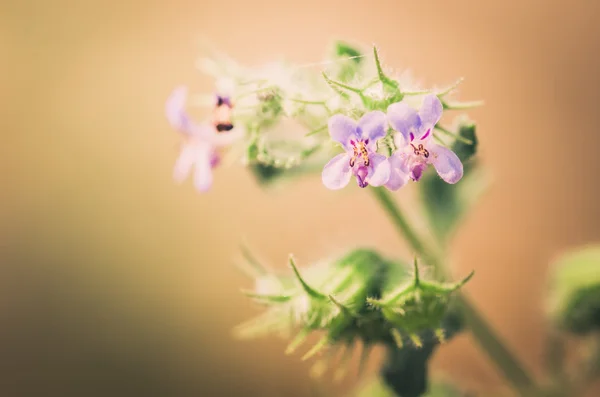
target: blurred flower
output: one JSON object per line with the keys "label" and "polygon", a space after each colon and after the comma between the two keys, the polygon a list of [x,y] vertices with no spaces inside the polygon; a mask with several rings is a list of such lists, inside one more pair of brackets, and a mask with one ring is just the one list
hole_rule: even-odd
{"label": "blurred flower", "polygon": [[390,174],[390,166],[385,156],[376,153],[378,140],[386,135],[387,123],[385,113],[378,111],[374,111],[366,114],[357,122],[346,116],[338,114],[330,118],[328,124],[330,135],[333,140],[340,143],[346,152],[336,156],[325,165],[322,175],[322,179],[325,186],[330,189],[341,189],[347,185],[352,175],[356,177],[358,185],[363,188],[369,185],[380,186],[388,181]]}
{"label": "blurred flower", "polygon": [[[237,329],[237,335],[241,337],[254,337],[273,333],[288,336],[291,331],[298,329],[297,336],[291,340],[286,352],[293,353],[315,330],[324,332],[322,339],[305,353],[303,358],[307,359],[328,347],[335,349],[346,348],[349,353],[358,342],[362,342],[364,351],[368,355],[369,347],[375,344],[392,345],[399,349],[430,348],[458,332],[455,321],[447,321],[452,293],[461,287],[471,276],[456,284],[444,284],[422,279],[415,260],[413,275],[405,264],[387,260],[371,250],[357,249],[336,260],[325,260],[302,270],[302,275],[291,257],[290,262],[294,277],[277,275],[267,270],[249,255],[245,255],[255,271],[255,290],[245,293],[268,308],[265,312]],[[317,362],[317,367],[327,367],[327,363]]]}
{"label": "blurred flower", "polygon": [[562,255],[551,268],[551,277],[548,307],[550,314],[557,323],[564,329],[577,334],[586,334],[600,331],[600,245],[593,245],[573,250]]}
{"label": "blurred flower", "polygon": [[415,181],[420,180],[423,173],[429,164],[433,165],[441,178],[448,183],[453,184],[459,181],[463,174],[463,166],[456,154],[446,147],[433,143],[433,130],[442,115],[442,105],[436,95],[427,95],[424,99],[421,109],[417,111],[403,102],[391,104],[388,108],[388,118],[392,127],[398,132],[394,137],[397,150],[391,157],[392,176],[386,185],[390,190],[396,190],[405,184],[409,178]]}
{"label": "blurred flower", "polygon": [[166,116],[171,125],[183,135],[185,139],[181,151],[174,168],[174,179],[178,182],[184,181],[188,176],[192,168],[194,168],[194,184],[197,190],[204,192],[210,189],[213,180],[212,169],[220,163],[220,156],[218,148],[228,146],[241,137],[242,131],[238,128],[233,128],[229,118],[223,118],[223,108],[230,108],[231,102],[229,98],[218,96],[212,125],[207,123],[201,124],[195,124],[191,119],[185,108],[187,100],[188,91],[187,87],[178,87],[172,93],[166,102]]}

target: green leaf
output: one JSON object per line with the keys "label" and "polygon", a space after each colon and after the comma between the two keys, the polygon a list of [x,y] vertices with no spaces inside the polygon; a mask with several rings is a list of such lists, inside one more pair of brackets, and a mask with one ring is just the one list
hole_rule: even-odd
{"label": "green leaf", "polygon": [[476,133],[476,127],[473,121],[465,120],[460,120],[457,134],[459,138],[455,138],[451,148],[462,161],[464,170],[463,178],[457,183],[453,185],[445,182],[440,178],[431,166],[418,184],[425,213],[435,237],[442,243],[445,243],[467,211],[478,199],[488,185],[488,177],[475,158],[478,144]]}
{"label": "green leaf", "polygon": [[339,81],[351,81],[361,74],[361,70],[364,64],[363,55],[362,51],[357,47],[342,41],[336,41],[334,44],[334,51],[333,60],[334,60],[332,73]]}
{"label": "green leaf", "polygon": [[453,144],[451,148],[457,155],[463,164],[469,161],[476,154],[478,146],[478,140],[476,134],[476,127],[475,122],[465,119],[459,121],[458,136],[464,139],[457,139]]}
{"label": "green leaf", "polygon": [[551,268],[551,280],[548,306],[550,314],[557,323],[565,330],[578,334],[585,334],[600,330],[600,245],[596,245],[578,249],[567,253],[560,257]]}
{"label": "green leaf", "polygon": [[341,41],[336,41],[334,45],[334,50],[337,57],[343,58],[347,57],[351,59],[354,63],[358,64],[362,62],[362,57],[361,59],[362,52],[356,47],[348,43]]}

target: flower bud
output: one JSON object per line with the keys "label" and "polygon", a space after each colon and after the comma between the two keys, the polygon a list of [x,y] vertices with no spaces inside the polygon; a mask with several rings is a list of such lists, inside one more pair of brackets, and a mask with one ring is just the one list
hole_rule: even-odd
{"label": "flower bud", "polygon": [[548,307],[551,317],[563,328],[573,333],[582,334],[600,330],[600,246],[592,246],[566,253],[555,262],[551,271],[550,289]]}
{"label": "flower bud", "polygon": [[[325,334],[320,341],[304,354],[303,359],[308,359],[328,347],[343,347],[350,351],[358,342],[362,342],[365,358],[373,344],[394,344],[399,348],[415,348],[438,343],[444,339],[445,332],[443,323],[449,307],[451,294],[462,286],[471,276],[457,284],[444,284],[421,279],[416,259],[413,276],[404,264],[385,259],[372,250],[360,249],[351,252],[337,260],[321,262],[300,271],[293,258],[289,260],[293,275],[285,277],[262,271],[256,277],[256,290],[245,294],[267,307],[266,311],[257,318],[239,327],[236,334],[241,337],[253,337],[272,333],[287,334],[294,330],[300,330],[288,346],[286,353],[294,353],[310,334],[318,331]],[[454,323],[448,329],[449,336],[457,330]],[[322,373],[323,361],[314,372]]]}

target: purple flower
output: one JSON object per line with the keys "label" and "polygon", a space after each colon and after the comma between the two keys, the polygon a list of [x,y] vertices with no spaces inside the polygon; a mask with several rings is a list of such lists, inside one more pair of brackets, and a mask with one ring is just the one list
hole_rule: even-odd
{"label": "purple flower", "polygon": [[380,111],[374,111],[366,114],[357,122],[346,116],[337,114],[330,118],[328,124],[331,137],[342,145],[346,152],[336,156],[325,165],[322,174],[322,179],[325,186],[330,189],[341,189],[349,183],[352,175],[356,177],[358,185],[363,188],[369,185],[380,186],[386,183],[390,176],[390,165],[385,156],[376,153],[377,145],[377,140],[386,135],[387,121],[385,114]]}
{"label": "purple flower", "polygon": [[398,132],[394,137],[397,150],[389,159],[392,168],[391,175],[385,186],[392,190],[396,190],[401,187],[410,179],[418,181],[429,164],[433,165],[439,175],[445,182],[453,184],[459,181],[463,175],[463,166],[456,154],[449,149],[433,142],[433,130],[435,125],[441,118],[443,107],[436,95],[429,95],[424,98],[422,106],[418,112],[404,103],[395,103],[389,106],[387,115],[392,128]]}
{"label": "purple flower", "polygon": [[219,148],[230,145],[241,136],[241,130],[233,127],[224,132],[218,132],[215,126],[208,123],[198,125],[193,122],[186,111],[185,107],[187,100],[188,87],[178,87],[172,93],[166,102],[166,116],[172,127],[184,135],[185,139],[181,151],[174,168],[174,179],[178,182],[183,182],[188,176],[190,172],[194,167],[194,184],[197,190],[204,192],[210,189],[213,180],[212,169],[218,165],[220,160]]}

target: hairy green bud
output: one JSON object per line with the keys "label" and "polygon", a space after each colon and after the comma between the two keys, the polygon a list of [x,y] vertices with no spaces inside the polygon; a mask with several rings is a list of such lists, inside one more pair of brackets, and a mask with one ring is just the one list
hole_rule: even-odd
{"label": "hairy green bud", "polygon": [[[255,272],[256,287],[254,291],[247,291],[246,295],[267,307],[266,311],[255,319],[237,328],[237,335],[241,337],[252,337],[274,333],[287,335],[296,329],[297,333],[286,350],[288,354],[296,351],[312,332],[319,332],[325,335],[302,356],[307,359],[329,347],[338,348],[342,347],[351,352],[359,342],[363,345],[364,360],[374,344],[393,345],[397,348],[414,349],[444,340],[446,332],[442,324],[449,308],[451,294],[462,286],[471,276],[457,284],[444,284],[422,279],[416,260],[413,275],[405,264],[388,260],[371,250],[362,249],[351,252],[337,260],[321,262],[301,271],[291,256],[289,261],[293,276],[280,276],[265,271]],[[322,373],[327,364],[319,361],[315,373]],[[344,373],[343,366],[337,372]],[[247,261],[252,256],[246,255]]]}
{"label": "hairy green bud", "polygon": [[551,317],[564,329],[577,334],[586,334],[600,329],[600,246],[591,246],[566,253],[555,262],[551,271],[550,289],[548,307]]}

